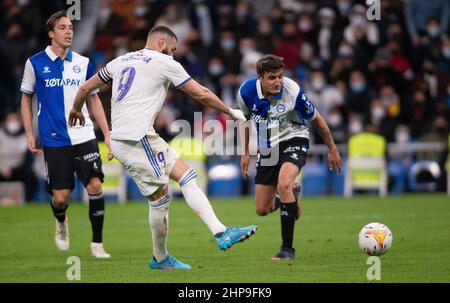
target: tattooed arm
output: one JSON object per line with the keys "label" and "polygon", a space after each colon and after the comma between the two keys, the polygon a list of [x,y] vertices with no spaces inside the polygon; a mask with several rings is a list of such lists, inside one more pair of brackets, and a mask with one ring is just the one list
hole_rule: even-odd
{"label": "tattooed arm", "polygon": [[316,118],[310,122],[328,147],[329,151],[328,152],[328,164],[329,170],[341,173],[342,160],[337,149],[329,129],[326,122],[320,114],[321,113],[317,112]]}

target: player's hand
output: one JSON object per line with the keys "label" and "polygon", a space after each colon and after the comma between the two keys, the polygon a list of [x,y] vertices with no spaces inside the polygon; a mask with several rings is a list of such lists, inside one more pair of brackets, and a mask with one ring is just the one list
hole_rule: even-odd
{"label": "player's hand", "polygon": [[105,139],[105,143],[108,148],[107,160],[110,161],[114,159],[114,155],[112,153],[110,143],[110,137],[107,137],[106,135]]}
{"label": "player's hand", "polygon": [[28,148],[33,155],[38,155],[42,153],[42,149],[38,148],[38,143],[35,137],[31,136],[27,138],[28,144]]}
{"label": "player's hand", "polygon": [[332,148],[331,148],[328,153],[328,165],[330,173],[332,171],[336,172],[340,174],[341,172],[342,164],[342,160],[336,147]]}
{"label": "player's hand", "polygon": [[69,113],[68,122],[71,127],[75,126],[78,120],[81,126],[84,126],[85,124],[85,118],[82,112],[80,110],[79,112],[72,108]]}
{"label": "player's hand", "polygon": [[247,179],[249,176],[248,170],[249,160],[249,155],[241,155],[241,171],[244,178]]}
{"label": "player's hand", "polygon": [[229,108],[230,112],[229,114],[232,119],[239,122],[243,122],[247,121],[246,117],[245,116],[241,110]]}

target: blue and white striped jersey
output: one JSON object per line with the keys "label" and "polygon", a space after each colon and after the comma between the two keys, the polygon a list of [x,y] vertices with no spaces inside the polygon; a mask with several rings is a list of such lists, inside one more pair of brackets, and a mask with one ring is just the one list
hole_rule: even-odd
{"label": "blue and white striped jersey", "polygon": [[306,122],[315,119],[317,111],[314,105],[307,97],[304,90],[294,81],[286,77],[283,78],[283,84],[279,93],[273,96],[272,101],[264,97],[259,79],[255,77],[248,80],[242,84],[237,95],[237,102],[239,107],[245,115],[251,115],[255,122],[258,135],[258,146],[262,148],[270,148],[290,139],[296,137],[300,137],[309,139],[309,132]]}
{"label": "blue and white striped jersey", "polygon": [[[26,63],[21,88],[21,92],[31,95],[36,94],[38,105],[38,119],[40,142],[42,146],[49,147],[58,147],[74,145],[86,142],[95,138],[95,134],[93,128],[93,124],[89,116],[86,105],[83,107],[82,111],[86,118],[86,122],[84,127],[78,125],[73,127],[68,127],[68,115],[80,85],[95,74],[93,67],[88,58],[87,58],[69,50],[67,58],[63,61],[48,46],[46,49],[29,58]],[[96,89],[93,94],[99,92]]]}

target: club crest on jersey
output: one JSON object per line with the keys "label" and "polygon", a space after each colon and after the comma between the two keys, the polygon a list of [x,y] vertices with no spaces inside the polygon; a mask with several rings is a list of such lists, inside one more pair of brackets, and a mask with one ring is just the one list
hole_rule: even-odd
{"label": "club crest on jersey", "polygon": [[73,71],[76,73],[80,73],[81,72],[81,68],[77,65],[76,64],[73,68]]}
{"label": "club crest on jersey", "polygon": [[277,106],[276,104],[276,109],[278,113],[282,113],[285,112],[286,108],[284,104],[278,104]]}

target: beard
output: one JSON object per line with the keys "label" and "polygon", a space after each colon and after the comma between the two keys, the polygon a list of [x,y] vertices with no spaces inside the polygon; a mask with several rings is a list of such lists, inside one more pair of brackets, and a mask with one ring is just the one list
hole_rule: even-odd
{"label": "beard", "polygon": [[162,52],[164,54],[169,55],[168,50],[169,52],[168,47],[167,47],[163,49]]}

